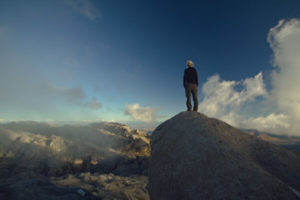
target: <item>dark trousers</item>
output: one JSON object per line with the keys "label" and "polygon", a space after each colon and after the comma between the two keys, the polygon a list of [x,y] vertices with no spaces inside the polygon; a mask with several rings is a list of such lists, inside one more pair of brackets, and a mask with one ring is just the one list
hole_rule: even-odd
{"label": "dark trousers", "polygon": [[187,101],[186,100],[187,109],[190,110],[192,109],[191,99],[191,95],[193,97],[193,101],[194,105],[193,110],[196,111],[198,110],[198,102],[197,85],[195,84],[187,84],[187,87],[186,85],[185,90]]}

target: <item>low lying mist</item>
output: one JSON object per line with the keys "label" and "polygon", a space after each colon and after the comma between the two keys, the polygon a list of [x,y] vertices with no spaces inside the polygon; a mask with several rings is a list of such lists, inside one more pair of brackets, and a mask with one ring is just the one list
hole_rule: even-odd
{"label": "low lying mist", "polygon": [[128,127],[124,125],[116,123],[95,123],[87,125],[51,125],[46,123],[30,122],[12,122],[5,124],[0,124],[0,178],[5,180],[13,174],[22,174],[22,176],[30,176],[31,173],[49,176],[59,176],[70,173],[77,172],[104,170],[107,168],[114,168],[112,166],[116,159],[124,158],[129,159],[135,159],[137,155],[142,156],[149,154],[149,141],[147,135],[137,130],[132,130]]}

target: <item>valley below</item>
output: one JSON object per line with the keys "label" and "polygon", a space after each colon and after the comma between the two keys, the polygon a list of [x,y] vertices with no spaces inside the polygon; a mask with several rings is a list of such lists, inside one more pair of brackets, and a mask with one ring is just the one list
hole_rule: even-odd
{"label": "valley below", "polygon": [[0,125],[0,199],[149,199],[147,188],[148,181],[147,174],[150,151],[150,136],[138,130],[132,130],[127,126],[116,123],[96,123],[82,126],[70,125],[58,126],[35,122],[14,122],[6,124]]}

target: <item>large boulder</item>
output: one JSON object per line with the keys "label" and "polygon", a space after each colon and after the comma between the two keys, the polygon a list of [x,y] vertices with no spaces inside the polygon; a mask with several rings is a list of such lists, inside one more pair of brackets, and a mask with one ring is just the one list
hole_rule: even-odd
{"label": "large boulder", "polygon": [[210,199],[298,199],[296,191],[300,191],[300,157],[292,152],[274,144],[267,142],[243,132],[217,119],[209,118],[202,114],[195,112],[182,112],[158,126],[152,135],[150,164],[149,169],[149,186],[150,198],[154,200],[166,200],[187,199],[191,200]]}

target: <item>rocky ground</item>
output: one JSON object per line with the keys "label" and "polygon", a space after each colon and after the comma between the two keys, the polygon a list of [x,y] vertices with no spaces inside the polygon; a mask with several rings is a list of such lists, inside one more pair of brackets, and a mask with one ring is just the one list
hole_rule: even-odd
{"label": "rocky ground", "polygon": [[[127,126],[117,123],[95,123],[87,125],[66,125],[60,126],[43,123],[31,122],[12,122],[7,124],[0,124],[0,199],[46,199],[61,199],[65,200],[74,199],[104,199],[108,200],[127,199],[138,199],[145,200],[149,199],[148,188],[148,174],[150,150],[150,135],[140,131],[131,129]],[[182,170],[189,171],[199,169],[199,165],[194,169],[189,165],[194,159],[185,160],[193,155],[202,155],[202,158],[208,158],[205,169],[211,169],[215,167],[209,165],[210,161],[217,159],[218,152],[223,155],[229,155],[230,159],[236,157],[240,153],[227,154],[233,146],[224,140],[228,135],[227,141],[237,142],[241,136],[230,137],[229,125],[218,126],[221,123],[211,123],[210,119],[197,121],[198,113],[187,113],[193,116],[182,116],[170,125],[166,126],[165,123],[158,127],[154,135],[160,135],[160,140],[155,136],[154,143],[159,142],[169,151],[160,150],[158,155],[164,162],[173,157],[176,162],[173,167],[183,163]],[[252,137],[278,144],[289,148],[299,144],[297,138],[276,137],[269,134],[252,132],[248,132]],[[270,155],[265,153],[256,156],[264,169],[268,169],[268,158],[270,161]],[[209,140],[218,142],[213,156],[206,156],[210,153],[203,153],[215,146],[207,146]],[[183,153],[188,146],[195,151],[202,144],[207,144],[197,152]],[[245,144],[233,143],[237,148],[250,148]],[[205,130],[212,133],[205,135],[192,135]],[[183,188],[193,178],[195,174],[179,186]],[[185,173],[180,172],[166,186],[170,185],[177,177],[181,177]],[[262,150],[264,145],[251,145]],[[167,130],[162,135],[158,134],[163,128]],[[167,173],[160,173],[156,178],[160,178]],[[250,149],[242,149],[241,152],[246,152]],[[274,153],[276,158],[282,154]],[[223,180],[217,177],[213,181]],[[219,167],[224,167],[225,160]],[[178,134],[181,129],[183,131],[182,135]],[[166,121],[170,124],[174,119]],[[237,163],[237,167],[239,163],[236,159],[233,163]],[[223,134],[216,135],[220,130]],[[238,160],[244,158],[241,154]],[[231,172],[235,168],[227,169]],[[225,138],[218,139],[219,135]],[[226,148],[220,149],[223,144]],[[251,152],[257,152],[253,148]],[[189,139],[188,142],[182,139]],[[211,136],[216,137],[211,140]],[[238,133],[244,135],[246,133]],[[162,137],[170,137],[165,139]]]}
{"label": "rocky ground", "polygon": [[42,123],[30,122],[19,122],[0,125],[0,199],[149,199],[148,192],[146,187],[148,182],[147,174],[148,170],[148,163],[150,152],[150,136],[138,130],[132,130],[128,127],[124,125],[116,123],[98,123],[82,126],[69,125],[63,126],[56,126]]}

